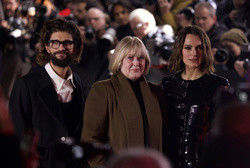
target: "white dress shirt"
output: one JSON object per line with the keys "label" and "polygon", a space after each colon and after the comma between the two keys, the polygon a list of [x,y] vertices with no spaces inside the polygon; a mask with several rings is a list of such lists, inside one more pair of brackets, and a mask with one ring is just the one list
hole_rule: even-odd
{"label": "white dress shirt", "polygon": [[67,79],[64,79],[57,75],[54,71],[49,63],[48,62],[45,66],[45,69],[49,75],[51,79],[57,93],[58,97],[58,99],[62,102],[68,102],[72,100],[73,94],[72,95],[74,88],[72,87],[77,87],[74,85],[73,78],[73,74],[70,68],[68,70],[68,75]]}

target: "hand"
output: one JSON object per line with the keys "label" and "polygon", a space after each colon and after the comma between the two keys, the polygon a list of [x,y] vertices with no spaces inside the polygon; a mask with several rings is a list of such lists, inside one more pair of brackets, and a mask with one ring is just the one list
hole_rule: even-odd
{"label": "hand", "polygon": [[161,13],[162,14],[169,13],[173,4],[173,1],[175,0],[156,0],[158,1],[159,9]]}
{"label": "hand", "polygon": [[212,48],[212,53],[214,57],[215,55],[218,50],[217,48]]}
{"label": "hand", "polygon": [[86,44],[88,46],[92,45],[94,43],[96,39],[96,36],[94,32],[93,34],[93,38],[91,39],[86,38],[85,33],[86,35],[85,28],[84,26],[79,26],[79,27],[81,31],[81,33],[80,31],[84,44]]}
{"label": "hand", "polygon": [[241,61],[237,60],[236,62],[235,60],[234,66],[235,70],[236,70],[240,77],[245,77],[246,73],[246,69],[245,71],[243,64],[244,64],[244,61]]}
{"label": "hand", "polygon": [[9,22],[5,20],[2,20],[0,26],[1,27],[5,28],[5,29],[9,30],[11,26],[7,23]]}
{"label": "hand", "polygon": [[104,34],[106,33],[106,29],[104,28],[101,29],[96,32],[97,36],[97,37],[101,39]]}

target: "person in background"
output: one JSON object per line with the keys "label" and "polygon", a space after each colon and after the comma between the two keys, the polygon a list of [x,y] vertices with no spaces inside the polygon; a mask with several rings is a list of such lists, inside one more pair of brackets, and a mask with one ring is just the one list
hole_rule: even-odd
{"label": "person in background", "polygon": [[163,21],[161,17],[161,13],[160,13],[158,1],[154,0],[146,0],[145,3],[144,8],[150,12],[151,13],[152,13],[156,21],[156,24],[157,26],[164,25]]}
{"label": "person in background", "polygon": [[113,4],[112,5],[110,12],[110,17],[113,22],[114,22],[116,29],[116,34],[117,38],[119,41],[123,39],[124,37],[128,36],[132,36],[133,34],[133,33],[129,24],[129,13],[133,10],[133,6],[129,3],[129,1],[124,0],[120,0]]}
{"label": "person in background", "polygon": [[225,24],[228,28],[229,29],[234,28],[238,28],[242,29],[245,33],[249,41],[250,41],[250,16],[249,18],[250,12],[250,1],[248,0],[223,0],[218,3],[218,8],[217,12],[218,20],[219,22]]}
{"label": "person in background", "polygon": [[175,36],[177,33],[177,25],[175,19],[176,14],[181,10],[185,8],[186,6],[192,2],[192,0],[161,0],[157,0],[158,2],[159,8],[164,25],[165,24],[169,24],[173,28]]}
{"label": "person in background", "polygon": [[[86,98],[93,83],[99,80],[103,80],[109,78],[108,63],[109,62],[107,56],[108,51],[112,48],[109,44],[113,44],[112,42],[106,45],[103,41],[107,42],[109,40],[102,40],[103,35],[106,34],[109,27],[106,21],[106,16],[104,12],[100,9],[96,7],[92,7],[87,10],[86,17],[86,25],[83,27],[81,27],[81,35],[83,39],[84,43],[84,49],[82,54],[82,58],[79,65],[71,65],[72,70],[78,74],[82,81],[84,81],[83,85],[84,93],[84,97]],[[116,39],[115,34],[109,36],[114,43]],[[110,29],[113,30],[115,29]],[[116,31],[111,31],[114,32]]]}
{"label": "person in background", "polygon": [[12,25],[10,25],[9,20],[11,17],[12,19],[13,20],[16,15],[17,9],[18,8],[20,4],[20,0],[1,0],[2,2],[2,10],[4,11],[0,11],[4,14],[0,16],[0,34],[1,38],[0,43],[0,49],[3,53],[4,51],[5,46],[7,42],[7,41],[10,31]]}
{"label": "person in background", "polygon": [[[194,25],[194,12],[195,12],[193,8],[190,6],[188,6],[178,12],[175,17],[176,23],[178,28],[177,31],[178,32],[183,28],[187,26]],[[178,35],[177,33],[176,35]]]}
{"label": "person in background", "polygon": [[96,7],[94,7],[89,9],[88,9],[86,17],[87,17],[86,24],[86,26],[91,26],[94,30],[96,32],[100,31],[105,30],[107,25],[106,24],[106,20],[105,13],[100,9]]}
{"label": "person in background", "polygon": [[[139,8],[132,11],[129,16],[130,24],[131,28],[133,31],[134,35],[141,39],[147,48],[149,52],[151,59],[151,66],[149,72],[146,77],[149,81],[156,83],[160,83],[162,78],[167,74],[169,73],[167,66],[168,62],[167,61],[169,57],[171,54],[171,48],[174,41],[174,36],[172,27],[168,25],[166,25],[162,28],[156,26],[156,22],[154,17],[152,13],[151,14],[148,10],[141,8]],[[165,30],[166,27],[166,32]]]}
{"label": "person in background", "polygon": [[16,11],[20,4],[20,0],[2,0],[2,4],[4,15],[5,18],[1,18],[3,21],[4,19],[7,20],[11,17],[15,15]]}
{"label": "person in background", "polygon": [[140,38],[128,36],[121,40],[116,47],[108,68],[114,74],[107,80],[95,82],[92,87],[86,101],[83,118],[84,122],[81,141],[87,143],[110,144],[113,152],[111,153],[99,152],[91,150],[86,152],[87,153],[86,157],[88,162],[91,167],[104,166],[110,154],[116,153],[121,150],[133,147],[152,148],[160,152],[162,151],[162,132],[165,133],[166,126],[164,127],[166,117],[162,117],[165,113],[165,100],[163,92],[160,85],[156,85],[146,80],[144,76],[148,72],[150,64],[150,58],[148,52]]}
{"label": "person in background", "polygon": [[1,36],[0,45],[0,51],[2,54],[2,58],[0,68],[0,84],[2,88],[7,105],[10,97],[11,90],[16,79],[25,75],[30,71],[31,67],[30,58],[30,51],[28,45],[29,38],[29,34],[28,21],[26,17],[30,14],[28,13],[24,16],[20,9],[25,6],[18,0],[1,0],[3,7],[3,15],[0,21],[0,38]]}
{"label": "person in background", "polygon": [[[58,9],[62,7],[61,6],[57,6],[55,7],[59,10],[58,11],[57,17],[63,17],[68,20],[70,20],[74,19],[74,16],[76,12],[77,2],[74,0],[63,0],[63,9]],[[54,3],[55,5],[55,2]]]}
{"label": "person in background", "polygon": [[83,44],[79,28],[72,21],[68,21],[64,19],[54,19],[46,22],[43,27],[40,33],[40,51],[37,56],[37,61],[41,68],[16,80],[12,90],[9,105],[10,114],[11,114],[17,135],[21,137],[26,129],[34,130],[38,130],[40,137],[38,144],[38,151],[40,155],[40,168],[44,168],[57,167],[56,159],[57,155],[54,150],[55,145],[56,145],[61,137],[70,137],[74,138],[76,142],[80,141],[82,126],[82,121],[84,101],[83,96],[81,79],[68,67],[72,63],[79,63],[83,48]]}
{"label": "person in background", "polygon": [[174,167],[186,168],[187,167],[193,168],[197,167],[197,164],[203,151],[203,148],[206,142],[212,118],[213,118],[216,109],[215,98],[215,94],[218,88],[229,86],[228,80],[222,77],[213,74],[214,70],[214,57],[211,50],[210,41],[204,30],[195,25],[192,26],[187,26],[180,31],[176,40],[173,46],[173,53],[169,60],[169,67],[173,74],[167,76],[162,79],[162,87],[163,87],[167,103],[167,117],[169,122],[168,129],[169,127],[168,139],[165,143],[170,147],[166,154],[173,163]]}
{"label": "person in background", "polygon": [[[228,69],[229,70],[236,71],[238,75],[238,79],[234,79],[230,78],[231,81],[237,85],[240,82],[246,82],[246,77],[248,72],[249,66],[247,61],[249,60],[250,56],[250,52],[248,49],[244,49],[244,45],[248,47],[249,43],[248,40],[245,34],[241,29],[237,28],[233,28],[221,35],[220,44],[221,46],[220,51],[225,49],[227,57],[227,60],[225,64]],[[218,60],[222,57],[220,57],[219,58],[220,54],[216,54],[218,55],[215,55],[216,60]],[[218,50],[215,52],[218,53]],[[233,72],[231,75],[232,75],[233,78]],[[222,54],[220,55],[224,55],[226,54]],[[228,75],[230,76],[230,72]]]}
{"label": "person in background", "polygon": [[203,29],[207,34],[210,40],[211,44],[212,50],[214,50],[214,48],[218,48],[220,47],[220,43],[219,42],[221,37],[223,33],[225,33],[228,29],[225,25],[218,22],[217,20],[216,13],[216,9],[208,2],[201,2],[197,4],[196,3],[194,10],[195,8],[195,24]]}
{"label": "person in background", "polygon": [[77,25],[80,26],[84,26],[86,21],[87,5],[87,0],[77,0],[76,3],[76,8],[74,13],[73,14],[75,20]]}

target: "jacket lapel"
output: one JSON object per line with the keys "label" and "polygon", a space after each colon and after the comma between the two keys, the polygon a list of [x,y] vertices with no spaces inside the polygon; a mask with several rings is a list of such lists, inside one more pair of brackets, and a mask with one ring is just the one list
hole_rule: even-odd
{"label": "jacket lapel", "polygon": [[[116,95],[117,100],[120,107],[120,111],[121,111],[124,117],[126,124],[127,129],[129,132],[128,137],[128,142],[133,142],[136,144],[141,144],[144,140],[143,124],[141,110],[136,97],[132,88],[129,82],[125,76],[120,72],[116,75],[111,77],[111,81],[114,87]],[[160,106],[158,100],[157,95],[154,94],[156,91],[149,87],[149,85],[144,77],[140,79],[140,86],[141,90],[147,117],[149,133],[151,135],[149,140],[151,145],[160,147],[161,145],[159,141],[154,141],[161,138],[162,126],[162,119]],[[132,136],[129,137],[129,135],[134,135]]]}
{"label": "jacket lapel", "polygon": [[154,91],[150,89],[148,84],[146,80],[145,82],[141,82],[140,85],[143,98],[146,111],[147,117],[148,117],[148,121],[149,123],[152,122],[152,123],[159,122],[159,118],[161,118],[161,111],[157,96],[157,95],[152,94],[154,93]]}
{"label": "jacket lapel", "polygon": [[149,87],[149,85],[148,83],[144,78],[145,82],[141,82],[141,84],[140,85],[146,111],[148,124],[149,140],[149,144],[152,146],[157,147],[161,150],[162,143],[160,142],[162,141],[156,141],[162,138],[162,119],[160,106],[158,98],[159,95],[155,95],[156,93],[154,89]]}
{"label": "jacket lapel", "polygon": [[[123,131],[129,131],[129,133],[127,133],[127,138],[128,138],[127,142],[133,142],[136,144],[140,144],[144,141],[143,124],[141,112],[137,99],[131,86],[127,78],[120,72],[118,72],[118,74],[114,76],[114,74],[111,78],[111,81],[114,87],[118,106],[120,109],[116,111],[121,111],[122,114],[124,118],[124,122],[125,122],[127,128]],[[133,135],[134,136],[129,136],[129,135]]]}
{"label": "jacket lapel", "polygon": [[53,83],[52,83],[50,78],[44,67],[40,70],[42,78],[40,80],[41,86],[39,90],[39,93],[44,106],[47,111],[54,119],[62,121],[62,117],[58,99],[57,94],[54,87]]}

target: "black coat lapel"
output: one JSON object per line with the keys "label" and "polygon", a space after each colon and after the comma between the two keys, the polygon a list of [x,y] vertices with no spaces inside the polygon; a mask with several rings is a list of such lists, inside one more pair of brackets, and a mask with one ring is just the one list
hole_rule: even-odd
{"label": "black coat lapel", "polygon": [[44,103],[44,106],[51,115],[57,120],[60,119],[58,120],[62,121],[62,117],[58,99],[57,94],[54,87],[53,83],[52,83],[50,78],[44,67],[40,70],[40,72],[42,77],[40,83],[41,81],[41,88],[39,89],[39,93],[41,97],[42,102]]}

